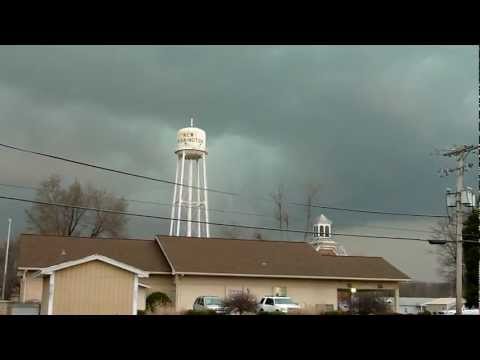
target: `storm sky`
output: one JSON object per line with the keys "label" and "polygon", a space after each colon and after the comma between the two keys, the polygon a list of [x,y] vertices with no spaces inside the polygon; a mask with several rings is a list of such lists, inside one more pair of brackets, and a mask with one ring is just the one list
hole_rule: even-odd
{"label": "storm sky", "polygon": [[[0,142],[174,181],[176,130],[187,125],[191,115],[207,133],[209,187],[244,194],[238,197],[210,193],[210,207],[214,209],[253,212],[267,216],[253,216],[230,213],[210,212],[211,221],[261,226],[277,226],[273,216],[273,203],[253,199],[267,196],[283,183],[289,201],[304,202],[306,183],[318,184],[322,187],[316,203],[339,207],[420,213],[445,214],[445,188],[456,185],[453,177],[439,178],[437,169],[454,165],[453,160],[430,155],[435,149],[457,144],[477,143],[478,78],[478,48],[471,46],[1,46],[0,51]],[[67,183],[76,179],[95,184],[126,198],[170,203],[173,189],[169,185],[132,178],[7,150],[0,149],[0,183],[33,186],[53,173],[61,174]],[[433,247],[427,243],[336,236],[336,240],[352,255],[381,255],[416,280],[439,281]],[[314,209],[314,215],[324,214],[333,221],[333,232],[429,238],[437,219],[371,215]],[[128,237],[152,238],[155,233],[168,233],[168,222],[148,219],[130,219]],[[13,217],[15,235],[25,231],[24,204],[0,199],[0,218],[6,226],[8,216]],[[169,206],[129,203],[129,211],[169,217]],[[304,207],[289,206],[291,228],[304,229]],[[33,198],[34,191],[0,186],[0,194]],[[466,176],[466,185],[475,187],[475,168]],[[287,235],[267,231],[264,236],[271,239],[286,239]],[[212,228],[213,235],[222,236],[223,228]],[[289,234],[287,239],[296,240],[304,237],[300,234]]]}

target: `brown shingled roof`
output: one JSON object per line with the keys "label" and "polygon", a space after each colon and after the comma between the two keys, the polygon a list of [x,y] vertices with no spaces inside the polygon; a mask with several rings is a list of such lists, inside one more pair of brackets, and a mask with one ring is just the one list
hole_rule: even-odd
{"label": "brown shingled roof", "polygon": [[113,259],[119,261],[148,272],[172,272],[157,243],[153,240],[125,239],[92,238],[78,237],[70,237],[28,234],[22,234],[20,238],[19,247],[19,254],[17,260],[17,267],[42,268],[61,263],[67,261],[74,260],[95,254],[103,255]]}
{"label": "brown shingled roof", "polygon": [[[127,239],[112,239],[21,234],[17,267],[42,268],[94,254],[103,255],[148,272],[171,272],[170,261],[176,273],[229,274],[235,275],[305,277],[359,279],[407,280],[410,278],[380,257],[335,256],[323,255],[315,251],[312,246],[304,242],[205,238],[197,238],[157,236],[159,245],[153,240]],[[167,258],[162,253],[163,248]]]}
{"label": "brown shingled roof", "polygon": [[230,239],[157,236],[157,239],[164,250],[176,273],[240,274],[256,276],[262,275],[273,276],[343,278],[381,279],[390,280],[409,280],[408,276],[380,257],[340,256],[322,255],[315,251],[312,246],[304,242]]}

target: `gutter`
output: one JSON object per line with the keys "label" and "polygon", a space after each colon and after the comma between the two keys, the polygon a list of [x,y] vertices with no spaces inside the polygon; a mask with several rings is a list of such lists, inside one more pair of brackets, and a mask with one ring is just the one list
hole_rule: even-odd
{"label": "gutter", "polygon": [[168,263],[171,268],[172,272],[171,274],[174,275],[176,274],[175,268],[174,268],[173,264],[169,258],[166,251],[158,237],[159,236],[155,236],[155,240],[159,246]]}
{"label": "gutter", "polygon": [[398,282],[411,281],[411,279],[379,278],[369,278],[347,277],[318,276],[286,275],[278,275],[256,274],[245,274],[223,273],[214,273],[192,272],[185,272],[177,272],[177,274],[184,275],[207,276],[213,276],[236,277],[243,277],[266,278],[281,278],[304,279],[315,279],[326,280],[363,281],[373,281],[394,282]]}
{"label": "gutter", "polygon": [[23,291],[22,302],[25,303],[26,285],[27,284],[26,280],[26,276],[27,270],[24,270],[22,278],[23,282]]}

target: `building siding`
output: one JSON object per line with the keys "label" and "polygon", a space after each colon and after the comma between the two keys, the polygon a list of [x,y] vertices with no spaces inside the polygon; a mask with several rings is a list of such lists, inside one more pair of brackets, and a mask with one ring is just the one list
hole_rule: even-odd
{"label": "building siding", "polygon": [[146,289],[142,287],[140,287],[138,288],[137,305],[137,310],[145,311],[146,307]]}
{"label": "building siding", "polygon": [[53,314],[64,315],[84,314],[85,315],[112,315],[121,314],[128,315],[132,314],[133,300],[134,274],[99,261],[93,261],[61,270],[55,272],[55,280],[53,302]]}
{"label": "building siding", "polygon": [[239,278],[231,277],[187,276],[177,276],[177,282],[176,307],[177,311],[181,311],[192,309],[193,304],[197,296],[207,295],[218,296],[223,298],[235,291],[248,291],[259,299],[265,295],[272,295],[275,287],[285,287],[287,296],[289,296],[296,302],[307,308],[312,307],[318,307],[322,308],[326,305],[332,305],[335,311],[338,307],[337,289],[345,289],[350,286],[360,289],[377,289],[380,283],[383,289],[387,289],[398,290],[398,283],[384,282],[385,283],[362,281],[339,281],[327,280],[293,279],[250,278],[244,277]]}
{"label": "building siding", "polygon": [[146,296],[154,292],[160,292],[164,293],[175,303],[175,294],[176,290],[174,282],[174,277],[171,275],[162,275],[150,274],[149,278],[144,278],[140,279],[141,283],[151,287],[146,289]]}
{"label": "building siding", "polygon": [[443,304],[432,304],[424,306],[425,310],[429,311],[429,312],[433,313],[455,309],[455,304],[449,304],[451,305]]}
{"label": "building siding", "polygon": [[42,278],[42,284],[43,282],[42,289],[42,296],[40,312],[41,315],[47,315],[48,313],[48,309],[49,289],[49,276],[46,276]]}
{"label": "building siding", "polygon": [[42,299],[42,286],[43,282],[42,277],[38,277],[34,278],[33,275],[38,271],[27,271],[25,278],[26,279],[20,278],[20,302],[40,302]]}

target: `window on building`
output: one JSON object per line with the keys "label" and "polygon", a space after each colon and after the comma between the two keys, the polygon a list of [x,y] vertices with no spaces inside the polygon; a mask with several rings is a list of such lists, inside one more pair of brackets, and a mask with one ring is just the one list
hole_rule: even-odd
{"label": "window on building", "polygon": [[243,290],[241,289],[228,289],[228,295],[231,296],[236,296],[234,295],[242,294],[243,292]]}
{"label": "window on building", "polygon": [[322,237],[324,236],[324,229],[323,225],[320,225],[320,231],[319,236]]}
{"label": "window on building", "polygon": [[332,304],[326,304],[325,307],[325,311],[330,312],[330,311],[334,311],[334,305]]}
{"label": "window on building", "polygon": [[329,226],[325,226],[325,236],[328,237],[330,236],[330,228]]}
{"label": "window on building", "polygon": [[283,286],[284,287],[278,286],[277,286],[273,288],[273,292],[274,296],[287,296],[287,288]]}

